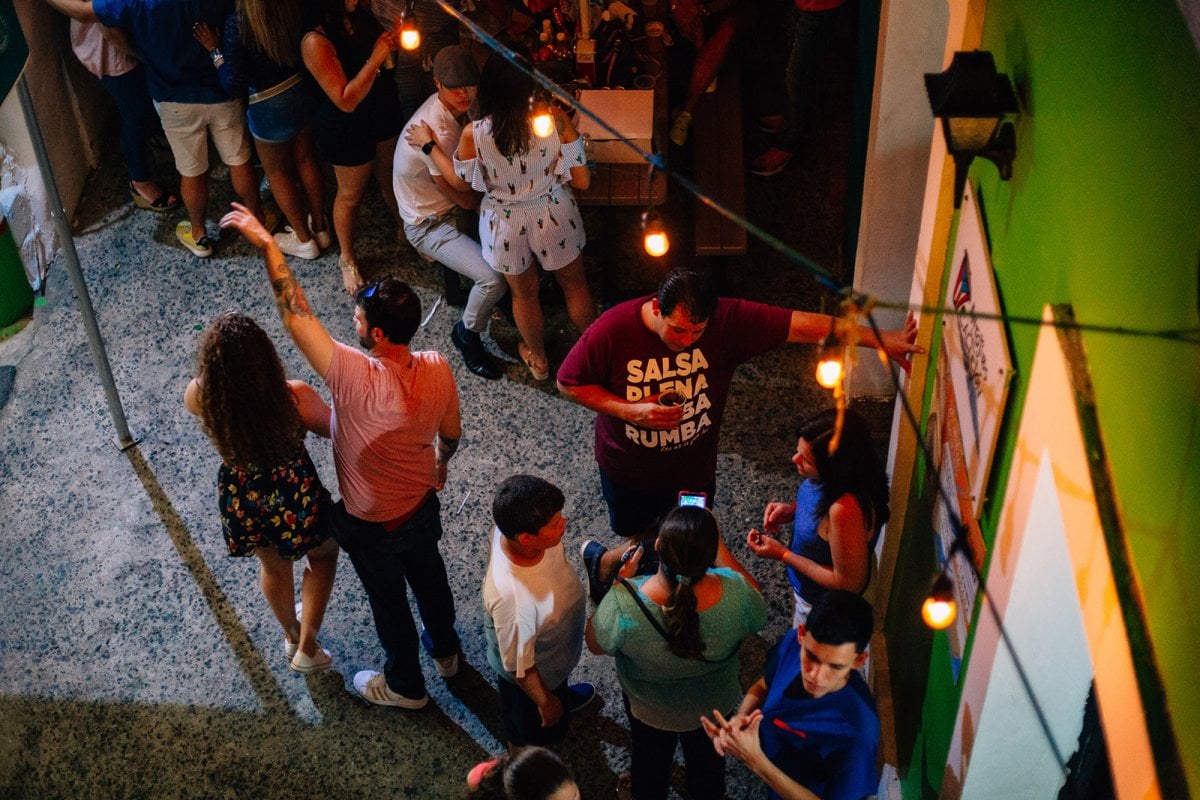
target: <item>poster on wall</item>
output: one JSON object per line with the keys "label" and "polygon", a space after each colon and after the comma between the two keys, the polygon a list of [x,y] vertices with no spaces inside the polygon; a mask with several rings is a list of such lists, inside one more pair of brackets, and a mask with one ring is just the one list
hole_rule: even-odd
{"label": "poster on wall", "polygon": [[[933,520],[938,567],[951,579],[958,611],[954,623],[947,629],[948,645],[950,649],[952,678],[956,684],[961,676],[961,667],[979,586],[976,572],[982,570],[985,554],[985,547],[969,485],[966,456],[954,383],[950,378],[949,356],[943,347],[935,374],[934,411],[930,418],[931,450],[939,454],[939,460],[935,467],[940,489],[935,501]],[[963,543],[956,552],[953,544],[961,535]]]}
{"label": "poster on wall", "polygon": [[946,354],[960,428],[972,507],[976,516],[981,513],[992,459],[1012,375],[1012,364],[1004,325],[999,319],[978,317],[974,314],[999,315],[1001,311],[980,211],[972,185],[968,180],[964,195],[953,252],[947,300],[959,314],[943,314],[943,350]]}

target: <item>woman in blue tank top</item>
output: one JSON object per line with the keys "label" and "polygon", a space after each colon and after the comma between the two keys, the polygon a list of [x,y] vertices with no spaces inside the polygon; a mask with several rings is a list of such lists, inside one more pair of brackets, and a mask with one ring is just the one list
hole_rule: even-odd
{"label": "woman in blue tank top", "polygon": [[[830,445],[835,430],[836,410],[830,409],[809,420],[799,430],[796,451],[791,460],[803,480],[794,503],[770,502],[765,508],[763,522],[764,531],[750,530],[746,544],[760,558],[780,560],[787,566],[795,601],[794,625],[804,621],[813,602],[831,588],[863,593],[870,580],[873,547],[879,531],[889,516],[887,475],[874,450],[866,422],[853,411],[846,410],[839,441],[831,453]],[[793,528],[789,547],[770,534],[790,522]]]}

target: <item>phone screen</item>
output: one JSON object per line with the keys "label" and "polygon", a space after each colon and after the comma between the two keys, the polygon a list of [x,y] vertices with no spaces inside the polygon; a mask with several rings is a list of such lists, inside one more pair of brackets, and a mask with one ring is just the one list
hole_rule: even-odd
{"label": "phone screen", "polygon": [[681,506],[697,506],[705,509],[707,503],[707,497],[705,493],[696,493],[683,491],[679,495],[679,500],[678,504]]}

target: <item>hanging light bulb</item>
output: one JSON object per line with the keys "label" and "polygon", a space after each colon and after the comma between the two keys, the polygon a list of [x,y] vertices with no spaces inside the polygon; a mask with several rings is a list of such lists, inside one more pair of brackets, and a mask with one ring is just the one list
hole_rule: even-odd
{"label": "hanging light bulb", "polygon": [[410,2],[400,17],[399,32],[399,43],[402,49],[409,51],[417,50],[421,43],[421,37],[416,23],[414,3]]}
{"label": "hanging light bulb", "polygon": [[933,582],[929,593],[923,602],[921,612],[924,623],[931,629],[940,630],[947,628],[954,622],[957,614],[957,607],[954,595],[953,586],[949,578],[944,572],[940,572]]}
{"label": "hanging light bulb", "polygon": [[641,223],[644,237],[643,242],[645,251],[650,255],[657,258],[663,256],[668,252],[670,245],[669,237],[665,228],[661,215],[651,207],[642,213]]}
{"label": "hanging light bulb", "polygon": [[830,332],[822,341],[816,372],[817,382],[824,388],[833,389],[840,385],[844,374],[844,349],[834,330],[834,322],[831,321]]}
{"label": "hanging light bulb", "polygon": [[531,126],[534,134],[540,138],[548,138],[555,129],[554,121],[549,102],[535,92],[530,98],[530,110]]}

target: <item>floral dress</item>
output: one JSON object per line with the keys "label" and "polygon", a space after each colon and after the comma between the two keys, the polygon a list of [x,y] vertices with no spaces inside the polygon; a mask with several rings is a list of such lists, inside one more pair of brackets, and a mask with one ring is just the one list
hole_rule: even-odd
{"label": "floral dress", "polygon": [[514,275],[521,274],[536,261],[547,271],[557,270],[573,262],[583,250],[586,240],[578,205],[569,186],[570,168],[586,164],[582,136],[567,144],[562,144],[556,131],[546,138],[532,139],[526,152],[511,156],[503,156],[492,138],[491,117],[473,123],[473,134],[477,157],[464,161],[455,156],[455,170],[460,178],[485,195],[481,203],[479,230],[483,256],[493,270]]}
{"label": "floral dress", "polygon": [[223,534],[231,556],[251,556],[259,546],[273,546],[281,557],[295,561],[328,538],[325,526],[320,523],[321,512],[330,506],[331,500],[306,449],[302,443],[295,458],[291,461],[267,470],[222,463],[218,477],[218,490]]}

